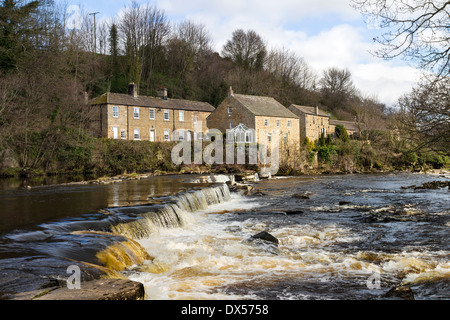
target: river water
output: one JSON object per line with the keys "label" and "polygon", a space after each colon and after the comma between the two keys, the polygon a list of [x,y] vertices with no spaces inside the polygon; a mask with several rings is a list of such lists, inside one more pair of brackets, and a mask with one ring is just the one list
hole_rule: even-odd
{"label": "river water", "polygon": [[[8,221],[9,230],[0,237],[0,257],[9,262],[17,254],[58,256],[119,269],[121,275],[144,284],[148,299],[178,300],[183,299],[324,299],[353,300],[392,299],[386,293],[398,286],[409,288],[416,299],[450,299],[450,246],[449,241],[450,215],[450,193],[448,188],[418,189],[408,187],[438,180],[448,182],[449,176],[415,174],[280,177],[256,182],[250,195],[230,191],[226,181],[229,177],[185,176],[157,177],[105,186],[56,186],[27,189],[3,190],[1,196],[3,221]],[[116,259],[111,263],[110,250],[107,260],[105,250],[118,236],[130,238],[145,251],[145,257],[117,267],[117,251],[130,250],[130,246],[114,249]],[[278,239],[278,244],[251,238],[264,230]],[[34,217],[25,219],[21,225],[17,221],[23,211]],[[101,232],[103,237],[86,237],[87,233]],[[43,215],[31,214],[34,210],[46,211]],[[26,202],[38,203],[34,207]],[[105,242],[109,234],[112,240]]]}

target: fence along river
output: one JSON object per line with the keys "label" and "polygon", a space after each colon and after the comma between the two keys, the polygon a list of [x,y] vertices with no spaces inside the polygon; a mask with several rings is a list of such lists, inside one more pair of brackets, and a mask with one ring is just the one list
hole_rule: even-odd
{"label": "fence along river", "polygon": [[[114,273],[145,284],[147,299],[391,299],[394,288],[406,288],[415,299],[449,299],[450,272],[448,231],[450,227],[449,188],[426,189],[406,188],[433,180],[449,181],[447,176],[398,174],[393,175],[356,175],[276,178],[257,182],[251,195],[231,192],[227,184],[208,181],[200,184],[186,176],[167,178],[161,186],[170,185],[170,190],[151,192],[146,187],[152,180],[134,182],[128,186],[130,197],[122,190],[114,202],[99,212],[89,213],[76,217],[46,221],[33,228],[24,228],[4,233],[0,243],[3,253],[11,251],[68,258],[100,266]],[[252,241],[252,236],[264,231],[278,239],[278,244],[265,241]],[[135,191],[140,184],[142,193]]]}

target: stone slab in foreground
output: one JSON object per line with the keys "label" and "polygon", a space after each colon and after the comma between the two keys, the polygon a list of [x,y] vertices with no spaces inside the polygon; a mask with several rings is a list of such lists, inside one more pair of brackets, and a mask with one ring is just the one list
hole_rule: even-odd
{"label": "stone slab in foreground", "polygon": [[142,283],[121,279],[100,279],[80,283],[82,284],[80,289],[69,289],[66,287],[48,288],[37,291],[19,294],[13,298],[17,300],[143,300],[145,295],[145,291]]}

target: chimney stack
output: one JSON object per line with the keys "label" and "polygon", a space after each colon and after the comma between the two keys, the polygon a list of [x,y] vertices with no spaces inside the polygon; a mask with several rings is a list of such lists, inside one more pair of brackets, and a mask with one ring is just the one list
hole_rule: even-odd
{"label": "chimney stack", "polygon": [[137,87],[135,83],[130,83],[128,86],[128,94],[133,97],[136,98],[138,97]]}
{"label": "chimney stack", "polygon": [[230,85],[228,96],[230,96],[234,95],[234,92],[231,86]]}
{"label": "chimney stack", "polygon": [[158,97],[164,100],[167,100],[168,98],[167,88],[165,87],[162,87],[158,88]]}
{"label": "chimney stack", "polygon": [[317,104],[315,107],[315,114],[318,115],[319,115],[319,108]]}

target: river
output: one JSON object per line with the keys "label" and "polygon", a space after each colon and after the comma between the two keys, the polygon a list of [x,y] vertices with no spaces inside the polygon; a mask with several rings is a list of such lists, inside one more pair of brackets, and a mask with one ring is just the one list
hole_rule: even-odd
{"label": "river", "polygon": [[[367,300],[392,299],[392,288],[407,288],[416,300],[450,299],[450,246],[449,242],[450,214],[450,193],[448,188],[426,189],[409,187],[432,181],[449,181],[449,176],[402,173],[398,174],[280,177],[258,181],[249,195],[231,191],[225,182],[230,177],[184,176],[157,177],[108,185],[76,185],[5,188],[0,192],[2,233],[0,240],[0,271],[8,270],[9,279],[18,279],[22,273],[21,266],[27,257],[69,258],[115,269],[124,277],[144,284],[147,298],[159,300],[202,299],[252,299],[259,300],[288,299]],[[117,258],[130,251],[130,246],[116,247],[117,237],[127,237],[140,247],[127,256],[141,256],[119,267]],[[278,244],[252,238],[263,230],[278,239]],[[51,273],[42,262],[37,269],[42,273]],[[12,286],[4,285],[0,290],[5,296]]]}

